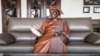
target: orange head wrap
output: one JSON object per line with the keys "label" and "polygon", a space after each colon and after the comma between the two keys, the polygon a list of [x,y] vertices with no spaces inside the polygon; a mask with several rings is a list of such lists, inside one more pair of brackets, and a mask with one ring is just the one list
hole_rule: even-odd
{"label": "orange head wrap", "polygon": [[50,10],[56,10],[57,11],[61,14],[63,14],[62,10],[58,7],[56,6],[50,6]]}

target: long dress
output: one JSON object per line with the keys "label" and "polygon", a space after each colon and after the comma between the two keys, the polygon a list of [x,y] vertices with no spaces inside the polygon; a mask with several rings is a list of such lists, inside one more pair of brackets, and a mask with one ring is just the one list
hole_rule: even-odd
{"label": "long dress", "polygon": [[[62,31],[66,33],[66,35],[70,35],[70,31],[68,25],[66,21],[60,19],[55,21],[53,20],[48,19],[44,21],[40,29],[40,32],[44,35],[40,37],[39,37],[36,44],[35,45],[33,51],[33,53],[68,53],[68,50],[66,44],[65,45],[64,40],[62,42],[61,38],[57,37],[54,36],[55,32],[61,32]],[[60,30],[56,27],[59,27],[57,25],[61,22],[64,21],[63,24],[62,28],[63,26],[63,30],[58,31]],[[67,40],[67,38],[64,39]],[[58,30],[57,31],[57,29],[58,29]],[[66,41],[65,40],[65,42],[66,42]]]}

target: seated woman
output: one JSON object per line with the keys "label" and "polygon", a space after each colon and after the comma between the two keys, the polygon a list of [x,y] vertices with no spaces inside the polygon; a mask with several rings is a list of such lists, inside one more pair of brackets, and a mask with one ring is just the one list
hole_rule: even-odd
{"label": "seated woman", "polygon": [[42,36],[38,38],[37,42],[34,47],[33,53],[52,53],[50,54],[59,53],[68,53],[68,51],[66,43],[68,41],[67,38],[69,37],[70,33],[70,32],[67,22],[62,19],[58,18],[57,17],[62,14],[63,14],[62,10],[59,8],[55,6],[50,6],[50,14],[51,18],[44,21],[40,29],[40,31],[42,35]]}

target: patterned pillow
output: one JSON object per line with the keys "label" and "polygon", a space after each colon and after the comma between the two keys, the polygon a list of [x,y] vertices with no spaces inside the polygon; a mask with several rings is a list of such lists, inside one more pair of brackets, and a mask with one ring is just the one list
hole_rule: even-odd
{"label": "patterned pillow", "polygon": [[96,45],[100,45],[100,33],[94,32],[92,33],[87,37],[86,36],[85,42]]}
{"label": "patterned pillow", "polygon": [[14,36],[9,33],[2,33],[4,34],[0,34],[0,45],[7,45],[15,42],[15,40]]}

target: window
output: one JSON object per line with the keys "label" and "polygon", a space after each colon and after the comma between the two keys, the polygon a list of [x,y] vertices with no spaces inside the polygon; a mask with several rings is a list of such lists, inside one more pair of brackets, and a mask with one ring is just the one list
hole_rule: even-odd
{"label": "window", "polygon": [[27,0],[27,8],[28,6],[27,11],[28,14],[26,15],[30,18],[45,18],[49,17],[49,11],[48,10],[50,5],[53,5],[61,7],[60,6],[61,1],[59,0]]}

